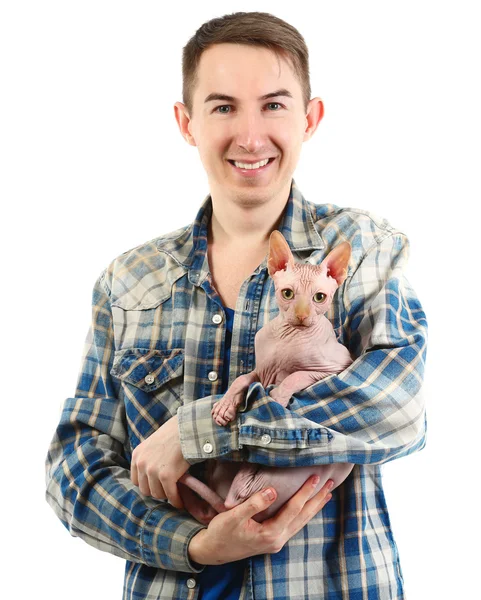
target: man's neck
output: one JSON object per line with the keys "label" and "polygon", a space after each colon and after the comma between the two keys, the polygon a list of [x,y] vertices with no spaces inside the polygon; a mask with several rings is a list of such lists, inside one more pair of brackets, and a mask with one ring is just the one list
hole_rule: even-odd
{"label": "man's neck", "polygon": [[268,201],[253,205],[244,204],[218,197],[212,191],[211,195],[213,208],[212,217],[209,224],[209,243],[217,248],[257,248],[268,245],[269,237],[272,231],[276,229],[279,225],[289,197],[290,184],[284,192],[273,197]]}

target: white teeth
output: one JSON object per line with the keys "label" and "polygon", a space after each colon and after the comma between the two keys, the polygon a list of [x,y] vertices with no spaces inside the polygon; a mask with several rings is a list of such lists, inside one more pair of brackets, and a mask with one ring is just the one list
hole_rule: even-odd
{"label": "white teeth", "polygon": [[256,169],[266,165],[269,161],[269,159],[268,159],[263,160],[263,161],[252,164],[248,164],[234,161],[235,166],[239,168],[248,169]]}

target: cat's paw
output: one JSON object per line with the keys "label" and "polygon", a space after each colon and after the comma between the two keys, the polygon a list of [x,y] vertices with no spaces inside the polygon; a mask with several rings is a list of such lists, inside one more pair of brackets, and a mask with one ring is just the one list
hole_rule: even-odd
{"label": "cat's paw", "polygon": [[225,426],[235,418],[236,414],[236,407],[233,401],[225,396],[225,397],[220,400],[214,404],[211,412],[213,419],[218,425]]}

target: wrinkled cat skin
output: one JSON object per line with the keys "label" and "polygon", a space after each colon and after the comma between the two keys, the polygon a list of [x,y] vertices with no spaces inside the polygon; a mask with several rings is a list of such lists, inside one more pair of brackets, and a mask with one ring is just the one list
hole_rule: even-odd
{"label": "wrinkled cat skin", "polygon": [[[296,263],[285,239],[278,230],[270,235],[269,246],[268,271],[274,282],[279,314],[258,331],[255,337],[256,370],[239,377],[234,381],[222,399],[213,406],[212,415],[217,424],[225,425],[235,418],[238,408],[244,404],[245,392],[251,383],[259,380],[264,388],[271,384],[277,385],[270,392],[270,398],[286,407],[292,395],[328,376],[342,371],[353,362],[348,349],[338,342],[330,322],[324,315],[331,305],[334,293],[346,278],[351,249],[349,243],[344,242],[335,247],[320,265]],[[272,485],[277,491],[277,499],[269,508],[253,518],[259,522],[274,515],[281,506],[300,488],[310,475],[319,474],[320,480],[312,495],[318,492],[328,479],[334,479],[334,488],[342,483],[352,470],[354,464],[338,463],[306,467],[276,468],[247,463],[208,461],[206,475],[207,486],[188,473],[179,480],[179,489],[186,509],[198,520],[206,525],[218,513],[240,504],[256,492]],[[192,490],[198,493],[204,500],[197,497]]]}

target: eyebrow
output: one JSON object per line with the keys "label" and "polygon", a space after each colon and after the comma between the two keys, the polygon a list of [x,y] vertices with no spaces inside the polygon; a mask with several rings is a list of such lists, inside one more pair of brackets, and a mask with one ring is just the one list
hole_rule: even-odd
{"label": "eyebrow", "polygon": [[[215,93],[210,93],[206,98],[204,102],[205,103],[212,101],[223,101],[234,102],[237,100],[235,97],[223,94]],[[275,97],[283,96],[293,98],[292,94],[286,89],[283,88],[264,95],[258,98],[259,101],[264,100]]]}

